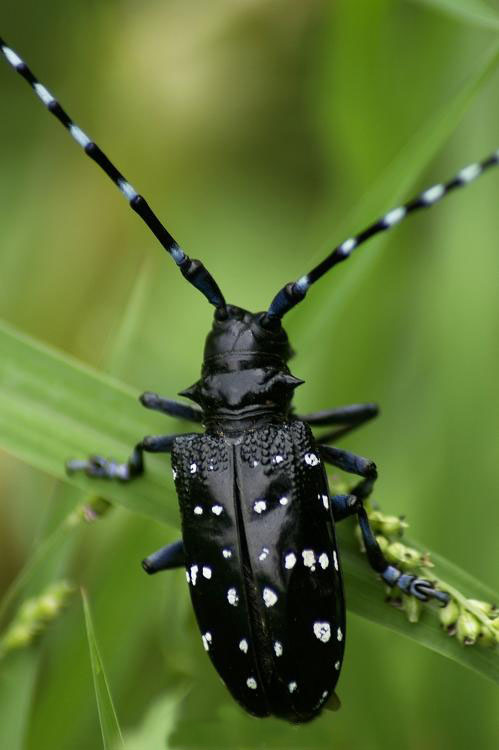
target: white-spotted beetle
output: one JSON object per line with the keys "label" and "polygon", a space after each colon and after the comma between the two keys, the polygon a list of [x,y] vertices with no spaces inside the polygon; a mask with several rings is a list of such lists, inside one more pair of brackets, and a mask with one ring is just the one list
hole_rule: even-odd
{"label": "white-spotted beetle", "polygon": [[[431,598],[445,604],[448,596],[429,581],[405,574],[387,563],[370,528],[363,502],[370,494],[377,474],[374,462],[328,445],[375,416],[378,410],[374,404],[354,405],[296,417],[291,406],[294,389],[303,382],[290,374],[287,364],[292,352],[280,319],[303,298],[311,285],[371,236],[391,228],[413,211],[433,205],[452,190],[469,183],[499,161],[499,150],[483,161],[464,168],[450,182],[435,185],[339,245],[307,275],[285,286],[275,297],[267,312],[254,314],[227,303],[215,281],[200,261],[188,258],[146,203],[92,140],[70,118],[46,88],[39,83],[22,59],[0,39],[1,53],[87,153],[105,171],[176,262],[185,278],[205,295],[215,309],[214,325],[206,341],[201,380],[181,393],[199,405],[195,408],[145,392],[140,399],[145,407],[204,425],[205,433],[147,437],[137,444],[128,462],[121,464],[98,457],[68,462],[68,471],[84,471],[90,476],[130,480],[144,472],[143,452],[172,452],[172,467],[182,514],[182,540],[151,555],[142,563],[148,573],[184,566],[205,649],[234,697],[251,713],[258,716],[274,715],[292,722],[307,722],[318,714],[333,694],[342,662],[345,640],[345,611],[339,556],[335,541],[334,523],[357,514],[369,563],[387,584],[425,601]],[[349,495],[330,495],[323,461],[362,477]],[[334,426],[317,444],[311,431],[312,426]]]}

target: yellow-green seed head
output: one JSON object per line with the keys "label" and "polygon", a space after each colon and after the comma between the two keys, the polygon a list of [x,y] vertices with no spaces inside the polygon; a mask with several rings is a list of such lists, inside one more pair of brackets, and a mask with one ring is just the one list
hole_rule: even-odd
{"label": "yellow-green seed head", "polygon": [[456,634],[459,641],[464,645],[473,645],[476,641],[480,632],[480,625],[477,619],[470,613],[464,610],[463,610],[458,617]]}

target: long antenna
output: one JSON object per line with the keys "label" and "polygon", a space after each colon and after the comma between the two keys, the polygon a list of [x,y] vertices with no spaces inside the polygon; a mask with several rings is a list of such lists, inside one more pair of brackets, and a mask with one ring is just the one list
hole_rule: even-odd
{"label": "long antenna", "polygon": [[215,280],[200,261],[191,259],[186,255],[152,210],[146,201],[132,186],[101,150],[71,119],[59,103],[45,87],[40,83],[26,64],[12,48],[8,47],[0,36],[0,49],[8,62],[30,85],[36,94],[47,108],[64,126],[84,151],[108,176],[126,198],[131,208],[139,215],[173,259],[183,275],[191,284],[204,294],[208,301],[224,314],[226,302]]}
{"label": "long antenna", "polygon": [[469,184],[491,167],[499,164],[499,149],[482,161],[470,164],[462,169],[448,182],[436,184],[424,191],[415,198],[389,212],[359,233],[348,238],[339,245],[320,263],[307,274],[283,287],[274,298],[267,312],[263,318],[262,323],[271,324],[282,317],[297,304],[302,301],[311,285],[319,279],[334,266],[348,258],[355,249],[372,237],[395,226],[412,213],[420,209],[430,207],[454,190]]}

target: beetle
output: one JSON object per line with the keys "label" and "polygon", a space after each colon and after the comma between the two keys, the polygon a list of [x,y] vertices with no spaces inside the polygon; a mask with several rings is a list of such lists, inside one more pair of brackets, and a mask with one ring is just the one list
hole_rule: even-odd
{"label": "beetle", "polygon": [[[90,476],[129,481],[144,473],[144,453],[170,453],[182,518],[182,539],[149,556],[142,564],[148,573],[184,566],[204,646],[229,690],[244,708],[256,716],[274,715],[295,723],[311,721],[332,697],[342,665],[345,642],[345,611],[340,562],[333,525],[351,515],[357,515],[369,563],[387,584],[424,601],[431,599],[445,605],[448,596],[429,581],[403,573],[386,561],[372,532],[363,503],[371,493],[378,473],[374,462],[329,444],[376,416],[375,404],[357,404],[299,416],[292,409],[293,390],[303,383],[287,367],[292,351],[281,321],[285,314],[303,300],[311,285],[373,235],[392,228],[412,212],[430,206],[458,187],[468,184],[499,161],[499,152],[461,170],[451,181],[432,186],[407,203],[392,210],[364,230],[341,243],[312,271],[280,289],[266,312],[253,313],[226,302],[220,288],[203,264],[187,256],[145,201],[94,142],[73,121],[13,49],[0,39],[0,48],[7,61],[26,81],[82,148],[103,169],[168,252],[186,279],[216,308],[212,329],[207,337],[200,381],[180,393],[197,404],[192,407],[148,392],[140,397],[145,407],[204,426],[204,432],[146,437],[138,443],[125,464],[95,456],[68,462],[68,472],[83,471]],[[330,494],[324,467],[326,462],[361,478],[347,496]],[[317,442],[312,427],[332,426]]]}

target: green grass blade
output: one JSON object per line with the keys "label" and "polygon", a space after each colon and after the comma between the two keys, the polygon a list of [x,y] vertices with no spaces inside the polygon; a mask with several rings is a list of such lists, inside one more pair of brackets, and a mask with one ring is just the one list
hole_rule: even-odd
{"label": "green grass blade", "polygon": [[[151,426],[155,424],[164,426],[165,420],[157,420],[157,415],[146,412],[137,401],[138,392],[109,377],[90,368],[27,337],[4,323],[0,323],[0,445],[8,452],[52,476],[87,490],[91,486],[85,477],[77,475],[68,479],[64,467],[64,462],[73,457],[83,457],[91,453],[100,452],[124,460],[128,457],[131,448],[140,438],[151,432]],[[178,522],[175,505],[166,501],[164,461],[152,458],[148,463],[150,470],[142,480],[140,496],[122,484],[98,481],[92,484],[92,492],[100,493],[134,511],[174,525]]]}
{"label": "green grass blade", "polygon": [[411,0],[411,2],[426,5],[450,17],[466,23],[495,31],[499,30],[499,16],[493,9],[481,0]]}
{"label": "green grass blade", "polygon": [[103,741],[104,750],[117,750],[124,747],[121,730],[119,725],[110,690],[97,644],[89,604],[86,594],[82,589],[82,596],[86,630],[89,648],[95,692]]}
{"label": "green grass blade", "polygon": [[[494,682],[499,683],[499,653],[497,649],[479,645],[463,646],[456,639],[443,632],[438,620],[438,607],[426,606],[423,610],[421,620],[415,624],[409,622],[403,612],[387,604],[385,600],[383,587],[369,568],[365,557],[359,553],[358,545],[354,537],[352,526],[343,524],[338,528],[340,543],[341,559],[345,574],[348,609],[356,614],[415,640],[420,644],[469,668]],[[494,602],[499,601],[499,597],[478,581],[474,580],[469,574],[439,556],[431,554],[435,567],[435,575],[440,579],[450,583],[470,598],[480,598]]]}

